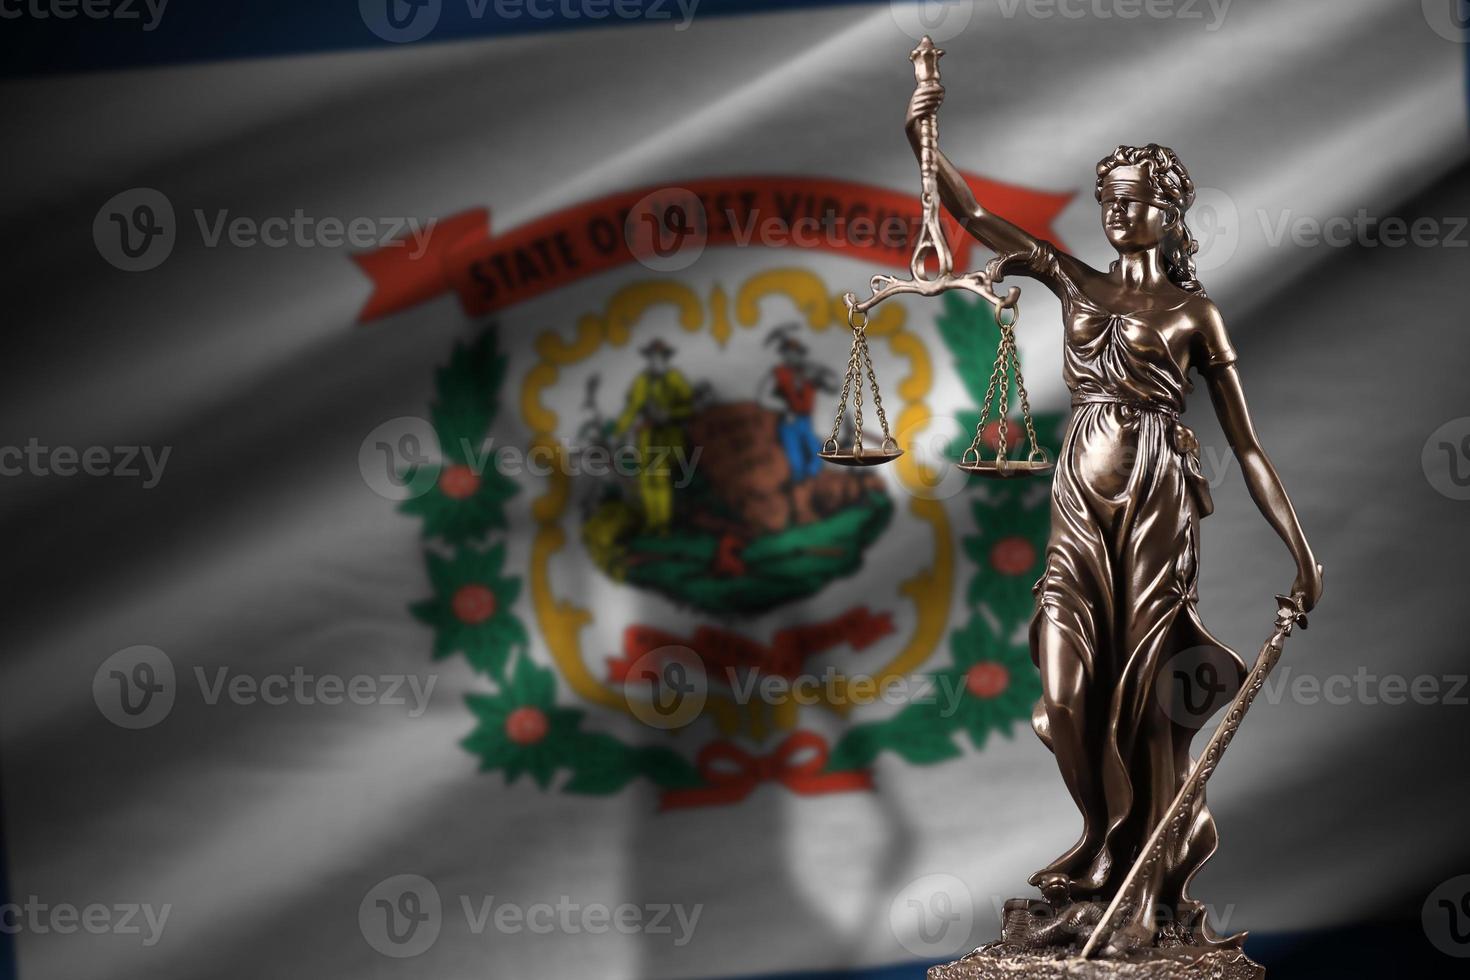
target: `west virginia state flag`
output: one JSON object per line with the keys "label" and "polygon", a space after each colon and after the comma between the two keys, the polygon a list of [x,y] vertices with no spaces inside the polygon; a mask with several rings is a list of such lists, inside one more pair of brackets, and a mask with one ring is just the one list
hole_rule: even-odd
{"label": "west virginia state flag", "polygon": [[[906,454],[886,468],[835,469],[818,458],[828,438],[853,438],[845,292],[865,295],[874,274],[906,276],[919,227],[918,168],[901,130],[916,39],[928,32],[946,49],[939,142],[989,208],[1099,266],[1111,259],[1094,202],[1095,163],[1121,142],[1172,145],[1195,174],[1200,276],[1227,317],[1259,429],[1328,568],[1327,597],[1210,787],[1224,844],[1199,887],[1221,932],[1253,931],[1251,952],[1282,978],[1317,932],[1388,918],[1412,926],[1375,934],[1432,974],[1465,952],[1463,802],[1463,634],[1456,622],[1467,522],[1457,480],[1464,359],[1462,265],[1451,218],[1466,211],[1465,47],[1451,5],[1309,0],[1280,3],[417,3],[189,5],[179,0],[104,19],[18,14],[7,101],[19,121],[6,168],[7,298],[24,368],[4,388],[8,651],[0,662],[6,892],[1,928],[22,978],[375,977],[910,977],[996,936],[1002,903],[1078,835],[1078,815],[1030,721],[1042,687],[1026,638],[1051,520],[1048,481],[971,479],[952,465],[969,445],[1030,451],[1012,377],[1006,429],[980,423],[1002,334],[992,306],[967,293],[883,303],[865,330],[884,416],[861,369],[865,439],[889,429]],[[1242,650],[1263,640],[1292,566],[1249,500],[1200,390],[1191,419],[1219,509],[1203,530],[1205,617]],[[1037,442],[1055,452],[1067,422],[1057,299],[1021,281],[1020,353]],[[1364,210],[1369,231],[1433,218],[1436,243],[1395,249],[1310,235]],[[945,219],[960,271],[992,257]],[[1393,704],[1384,678],[1435,694]]]}

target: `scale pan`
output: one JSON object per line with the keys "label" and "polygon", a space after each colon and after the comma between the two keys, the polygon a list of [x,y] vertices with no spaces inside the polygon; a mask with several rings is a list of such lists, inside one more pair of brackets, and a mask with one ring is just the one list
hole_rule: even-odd
{"label": "scale pan", "polygon": [[993,458],[976,462],[958,464],[958,468],[965,472],[988,478],[1011,478],[1046,474],[1055,469],[1055,463],[1049,459],[1037,460],[1024,459],[1000,461]]}
{"label": "scale pan", "polygon": [[900,449],[885,450],[865,447],[860,454],[856,454],[850,449],[842,449],[834,451],[823,451],[818,454],[819,458],[834,465],[849,467],[867,467],[881,465],[894,461],[903,455],[904,451]]}

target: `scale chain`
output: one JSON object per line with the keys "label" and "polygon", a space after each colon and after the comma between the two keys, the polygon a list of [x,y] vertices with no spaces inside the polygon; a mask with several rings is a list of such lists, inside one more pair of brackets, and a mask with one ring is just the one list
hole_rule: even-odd
{"label": "scale chain", "polygon": [[1013,345],[1012,359],[1017,391],[1022,411],[1024,425],[1026,429],[1030,451],[1027,459],[1033,459],[1041,453],[1040,448],[1029,403],[1029,399],[1022,373],[1018,354],[1015,350]]}
{"label": "scale chain", "polygon": [[852,354],[853,374],[855,382],[853,389],[854,430],[853,451],[854,457],[861,458],[863,451],[863,415],[862,411],[863,397],[862,370],[862,358],[865,347],[864,332],[865,328],[855,328],[854,345]]}
{"label": "scale chain", "polygon": [[1008,451],[1008,425],[1009,383],[1010,374],[1008,369],[1011,357],[1011,335],[1003,327],[1003,338],[1001,346],[1001,374],[997,410],[998,422],[997,445],[997,461],[1005,461]]}
{"label": "scale chain", "polygon": [[[969,451],[965,454],[967,458],[970,452],[975,453],[978,462],[982,452],[984,429],[994,404],[998,384],[1004,372],[1006,359],[998,355],[992,371],[973,440]],[[1002,328],[1001,352],[1003,352],[1005,343],[1004,328]],[[1002,407],[1002,417],[1004,412]]]}
{"label": "scale chain", "polygon": [[864,332],[862,342],[862,355],[873,394],[873,403],[879,419],[884,438],[884,446],[892,438],[882,401],[881,394],[873,363]]}
{"label": "scale chain", "polygon": [[1008,440],[1009,428],[1008,411],[1011,373],[1014,373],[1016,393],[1019,399],[1029,450],[1027,460],[1033,462],[1045,460],[1046,456],[1039,443],[1021,368],[1013,321],[1009,323],[1000,323],[1001,339],[973,440],[965,455],[966,460],[972,453],[978,462],[982,458],[985,429],[993,408],[996,412],[997,430],[996,461],[1002,465],[1006,462],[1009,450]]}
{"label": "scale chain", "polygon": [[857,373],[854,369],[857,352],[856,337],[854,343],[845,372],[842,391],[828,443],[836,449],[843,419],[850,396],[853,379]]}

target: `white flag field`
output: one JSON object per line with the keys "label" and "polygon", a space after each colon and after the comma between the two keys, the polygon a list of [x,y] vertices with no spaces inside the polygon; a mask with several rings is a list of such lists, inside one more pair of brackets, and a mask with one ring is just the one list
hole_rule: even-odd
{"label": "white flag field", "polygon": [[[1265,687],[1208,790],[1222,845],[1194,887],[1217,925],[1275,968],[1298,938],[1409,921],[1394,937],[1449,973],[1470,950],[1465,589],[1470,530],[1468,10],[1462,0],[880,3],[490,4],[515,29],[435,35],[435,24],[477,23],[476,5],[366,1],[342,6],[354,43],[191,53],[8,76],[3,198],[12,351],[0,405],[7,642],[0,664],[4,871],[0,931],[13,976],[161,980],[196,978],[912,977],[997,936],[1001,905],[1078,836],[1079,816],[1030,719],[1042,687],[1026,639],[1049,528],[1048,481],[971,479],[951,465],[972,439],[1000,336],[992,308],[965,295],[896,299],[875,310],[867,333],[885,420],[907,454],[889,467],[841,471],[813,457],[831,429],[850,348],[842,294],[907,270],[920,212],[918,167],[902,126],[914,79],[908,53],[926,32],[943,48],[939,144],[991,209],[1101,268],[1112,259],[1094,201],[1095,164],[1120,144],[1172,146],[1195,179],[1199,277],[1225,316],[1256,426],[1326,570],[1324,598]],[[1201,526],[1200,618],[1249,661],[1267,636],[1294,564],[1253,503],[1200,385],[1187,412],[1217,509]],[[1018,344],[1038,441],[1055,449],[1067,420],[1059,304],[1039,283],[1013,278],[1022,291]],[[946,221],[961,272],[992,257]],[[139,9],[168,38],[178,1]],[[1026,451],[1020,408],[1011,403],[1010,446]],[[881,436],[876,403],[864,389],[865,432]],[[30,36],[58,25],[25,8]]]}

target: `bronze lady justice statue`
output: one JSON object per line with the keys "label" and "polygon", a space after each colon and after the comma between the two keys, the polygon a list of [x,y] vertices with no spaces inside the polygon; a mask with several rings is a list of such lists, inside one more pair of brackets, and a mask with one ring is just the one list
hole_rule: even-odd
{"label": "bronze lady justice statue", "polygon": [[[951,163],[931,144],[940,200],[969,234],[998,254],[986,271],[991,283],[1014,271],[1042,281],[1062,302],[1065,332],[1063,375],[1074,407],[1056,466],[1052,496],[1052,528],[1030,636],[1045,691],[1033,718],[1036,731],[1051,750],[1084,823],[1079,842],[1031,878],[1056,910],[1109,902],[1191,770],[1190,743],[1198,728],[1171,719],[1154,691],[1164,665],[1178,652],[1195,648],[1214,650],[1245,677],[1245,664],[1202,626],[1196,609],[1200,519],[1213,510],[1193,433],[1180,422],[1192,368],[1202,376],[1255,503],[1286,545],[1298,569],[1293,587],[1299,609],[1310,609],[1322,594],[1322,574],[1278,476],[1256,438],[1223,319],[1195,276],[1193,242],[1185,220],[1196,190],[1175,152],[1160,146],[1120,147],[1097,166],[1096,192],[1103,228],[1119,259],[1104,273],[1034,237],[983,207]],[[1179,835],[1140,881],[1125,918],[1104,938],[1115,955],[1159,943],[1217,947],[1239,942],[1214,935],[1187,886],[1218,844],[1216,830],[1200,791]],[[920,83],[910,103],[906,127],[916,154],[924,154],[923,128],[942,102],[944,91],[936,77]]]}

